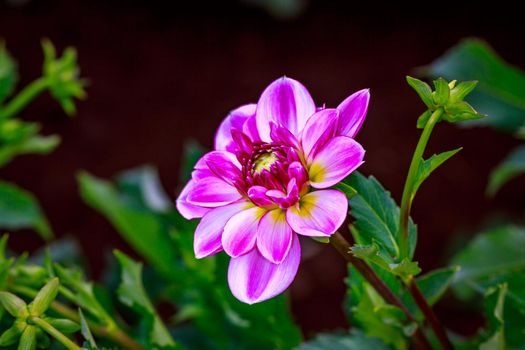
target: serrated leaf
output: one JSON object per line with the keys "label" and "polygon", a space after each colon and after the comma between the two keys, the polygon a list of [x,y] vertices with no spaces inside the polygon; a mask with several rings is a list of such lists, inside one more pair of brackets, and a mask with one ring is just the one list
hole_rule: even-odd
{"label": "serrated leaf", "polygon": [[432,90],[429,85],[422,81],[418,79],[408,76],[407,75],[406,79],[409,85],[414,89],[421,99],[425,105],[429,108],[433,107],[434,105],[432,94]]}
{"label": "serrated leaf", "polygon": [[389,350],[388,346],[378,338],[365,336],[360,330],[354,329],[348,333],[323,333],[318,335],[313,339],[301,345],[297,350]]}
{"label": "serrated leaf", "polygon": [[[361,245],[370,245],[374,240],[389,256],[396,257],[399,253],[399,209],[390,195],[373,176],[366,178],[358,172],[353,172],[345,181],[352,187],[357,190],[358,194],[349,200],[350,208],[350,215],[355,218],[352,231],[357,243]],[[409,229],[410,257],[412,257],[415,246],[416,238],[416,227],[410,219]]]}
{"label": "serrated leaf", "polygon": [[525,74],[518,68],[510,65],[500,58],[487,43],[478,39],[467,39],[457,45],[426,67],[428,74],[434,77],[442,76],[447,79],[456,79],[465,81],[472,80],[479,80],[478,88],[467,97],[467,101],[473,105],[480,113],[489,116],[477,121],[470,121],[468,125],[489,125],[512,133],[525,124]]}
{"label": "serrated leaf", "polygon": [[390,269],[391,269],[392,273],[402,278],[403,279],[405,279],[411,276],[415,276],[419,274],[421,272],[421,268],[418,266],[418,262],[411,261],[406,258],[399,263],[394,263],[389,265]]}
{"label": "serrated leaf", "polygon": [[444,106],[448,102],[450,94],[450,89],[447,82],[442,78],[439,78],[433,82],[435,87],[435,90],[433,94],[433,100],[436,105],[440,106]]}
{"label": "serrated leaf", "polygon": [[488,195],[494,196],[503,185],[515,177],[525,173],[525,145],[516,148],[491,172],[488,186],[487,191]]}
{"label": "serrated leaf", "polygon": [[164,349],[175,349],[175,343],[161,319],[158,315],[146,292],[142,283],[142,264],[136,262],[132,260],[127,256],[121,252],[115,251],[115,254],[122,268],[121,275],[121,283],[117,291],[120,301],[137,311],[143,318],[149,333],[149,337],[148,342],[153,346],[157,346]]}
{"label": "serrated leaf", "polygon": [[418,189],[421,185],[430,175],[434,171],[446,161],[461,150],[462,147],[456,149],[438,154],[434,154],[428,159],[422,161],[418,170],[417,175],[412,186],[412,198],[414,197]]}
{"label": "serrated leaf", "polygon": [[0,40],[0,105],[5,99],[5,98],[10,96],[14,90],[15,87],[18,80],[17,64],[16,62],[7,50],[4,42]]}
{"label": "serrated leaf", "polygon": [[21,189],[15,185],[6,182],[0,181],[0,227],[12,230],[27,228],[34,228],[44,240],[49,240],[53,238],[53,234],[45,216],[44,216],[36,199],[31,193]]}

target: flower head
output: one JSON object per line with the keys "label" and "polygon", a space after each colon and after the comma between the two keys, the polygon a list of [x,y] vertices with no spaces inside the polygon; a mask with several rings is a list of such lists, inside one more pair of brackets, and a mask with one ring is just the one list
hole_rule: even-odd
{"label": "flower head", "polygon": [[362,164],[365,150],[353,139],[366,117],[369,98],[369,90],[362,90],[351,95],[336,108],[317,108],[306,88],[296,80],[284,77],[271,83],[262,94],[257,104],[244,105],[232,111],[221,124],[215,137],[215,150],[204,155],[196,164],[192,177],[177,199],[177,208],[186,219],[202,218],[195,232],[194,250],[197,258],[202,258],[224,250],[231,258],[228,274],[228,280],[231,291],[240,300],[249,304],[263,301],[281,293],[290,285],[296,274],[300,259],[300,245],[297,235],[316,237],[328,237],[338,229],[347,215],[348,203],[344,193],[329,188],[339,182]]}

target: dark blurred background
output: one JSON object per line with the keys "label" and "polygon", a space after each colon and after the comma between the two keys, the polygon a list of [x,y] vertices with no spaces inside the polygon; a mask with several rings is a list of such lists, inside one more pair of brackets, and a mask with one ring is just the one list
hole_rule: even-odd
{"label": "dark blurred background", "polygon": [[[63,141],[59,149],[49,156],[26,156],[18,158],[0,172],[0,178],[15,182],[37,195],[56,233],[77,237],[87,256],[93,276],[99,277],[105,265],[105,253],[113,247],[130,250],[106,220],[83,203],[78,194],[75,175],[81,168],[102,177],[110,177],[119,171],[145,163],[157,165],[164,186],[174,199],[179,188],[180,160],[185,140],[194,139],[211,149],[216,128],[229,110],[248,102],[256,102],[264,87],[279,76],[286,75],[299,80],[307,86],[318,105],[334,106],[357,89],[371,88],[372,98],[367,120],[357,138],[367,150],[366,162],[360,171],[376,176],[398,201],[412,152],[419,135],[414,123],[424,107],[403,79],[415,68],[429,63],[467,35],[485,38],[507,61],[525,68],[524,30],[520,11],[499,3],[484,6],[479,3],[447,4],[433,1],[430,8],[404,7],[397,2],[386,4],[375,2],[275,0],[161,2],[157,1],[63,1],[0,0],[0,35],[19,64],[22,86],[39,76],[43,59],[39,42],[42,37],[49,37],[61,51],[67,44],[77,47],[82,75],[89,79],[88,100],[78,104],[78,114],[72,121],[66,118],[57,103],[46,95],[39,98],[19,116],[45,124],[44,132],[61,134]],[[507,135],[483,128],[463,129],[441,123],[430,140],[429,153],[464,146],[463,150],[435,173],[419,192],[412,215],[419,226],[419,243],[416,256],[424,270],[444,265],[452,247],[493,220],[517,220],[523,213],[524,181],[516,179],[490,201],[484,194],[489,172],[518,142]],[[346,266],[331,248],[304,242],[306,257],[291,290],[293,313],[306,334],[346,326],[341,305],[345,291],[343,281]],[[476,327],[467,311],[460,316],[450,313],[453,301],[449,299],[438,305],[438,313],[451,328],[469,333]],[[12,237],[15,247],[33,250],[42,244],[34,234],[22,232]]]}

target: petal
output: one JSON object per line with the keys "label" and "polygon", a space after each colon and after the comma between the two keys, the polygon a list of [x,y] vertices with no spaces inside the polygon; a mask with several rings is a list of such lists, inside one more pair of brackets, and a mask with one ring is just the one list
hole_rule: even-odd
{"label": "petal", "polygon": [[345,195],[341,192],[337,190],[321,190],[309,193],[302,197],[297,206],[288,207],[286,218],[293,231],[299,234],[309,236],[328,236],[334,233],[342,224],[346,218],[348,207],[348,201]]}
{"label": "petal", "polygon": [[304,154],[307,159],[311,159],[315,155],[316,151],[324,146],[328,140],[334,137],[336,132],[339,115],[339,111],[336,109],[324,109],[315,113],[307,122],[301,134],[301,143]]}
{"label": "petal", "polygon": [[257,231],[257,246],[261,254],[268,260],[276,264],[280,264],[286,257],[292,244],[292,231],[286,220],[286,211],[279,209],[268,211],[261,219]]}
{"label": "petal", "polygon": [[196,229],[194,239],[194,248],[195,256],[199,259],[216,253],[222,250],[222,246],[221,239],[224,227],[230,218],[237,213],[251,206],[251,204],[245,201],[237,202],[221,207],[212,209],[201,220]]}
{"label": "petal", "polygon": [[295,161],[290,164],[288,168],[288,174],[289,178],[295,178],[296,180],[297,185],[299,189],[302,189],[303,185],[308,181],[308,175],[304,167],[301,162]]}
{"label": "petal", "polygon": [[368,107],[370,96],[369,89],[363,89],[353,94],[343,101],[337,108],[340,112],[339,123],[337,134],[354,138],[361,127],[365,119]]}
{"label": "petal", "polygon": [[224,150],[231,151],[232,143],[231,128],[241,131],[243,130],[243,125],[250,117],[255,115],[256,104],[248,104],[240,107],[230,112],[230,113],[223,121],[219,127],[216,133],[215,138],[215,150]]}
{"label": "petal", "polygon": [[241,166],[234,154],[224,151],[212,151],[203,156],[204,159],[208,167],[214,174],[228,183],[234,186],[241,182]]}
{"label": "petal", "polygon": [[206,177],[195,184],[188,194],[187,199],[189,203],[206,207],[216,207],[225,205],[236,201],[242,198],[237,189],[224,181],[216,177]]}
{"label": "petal", "polygon": [[275,80],[268,86],[262,94],[257,104],[256,115],[257,129],[262,140],[267,142],[271,141],[270,136],[270,121],[283,126],[296,135],[302,130],[307,120],[315,111],[315,104],[308,91],[302,84],[295,80],[285,77]]}
{"label": "petal", "polygon": [[244,122],[242,130],[244,134],[245,134],[249,137],[251,141],[256,142],[260,141],[260,139],[257,127],[256,120],[255,111],[254,109],[253,115],[250,117]]}
{"label": "petal", "polygon": [[256,185],[249,188],[247,194],[251,201],[258,206],[270,206],[274,205],[274,203],[266,194],[267,190],[268,191],[266,187]]}
{"label": "petal", "polygon": [[206,163],[206,159],[202,156],[197,162],[193,171],[191,175],[193,180],[196,182],[198,182],[206,177],[215,176]]}
{"label": "petal", "polygon": [[260,219],[265,213],[264,209],[257,207],[253,207],[242,211],[232,217],[225,226],[222,238],[222,245],[227,254],[233,257],[237,257],[247,253],[254,247],[256,240],[257,227]]}
{"label": "petal", "polygon": [[288,183],[287,188],[287,192],[285,193],[282,191],[274,189],[266,191],[266,194],[269,198],[279,205],[279,207],[284,209],[289,207],[295,204],[299,198],[299,189],[297,185],[297,180],[293,177]]}
{"label": "petal", "polygon": [[250,304],[260,302],[271,298],[283,292],[292,282],[297,272],[300,260],[301,251],[299,241],[296,235],[293,235],[292,241],[292,245],[288,254],[281,264],[273,264],[262,256],[258,249],[254,249],[249,253],[240,257],[231,259],[228,271],[228,281],[230,289],[235,297],[241,301]]}
{"label": "petal", "polygon": [[299,143],[297,139],[289,130],[282,126],[277,125],[272,121],[270,124],[270,136],[273,141],[279,144],[288,146],[290,147],[299,148]]}
{"label": "petal", "polygon": [[193,180],[190,180],[182,190],[179,196],[176,201],[176,205],[177,209],[181,215],[185,218],[189,220],[195,218],[199,218],[206,214],[210,209],[189,203],[187,200],[188,193],[193,190],[195,183]]}
{"label": "petal", "polygon": [[315,188],[327,188],[339,182],[362,164],[365,152],[361,145],[351,138],[344,136],[339,136],[328,141],[324,147],[320,149],[308,166],[308,172],[311,186]]}

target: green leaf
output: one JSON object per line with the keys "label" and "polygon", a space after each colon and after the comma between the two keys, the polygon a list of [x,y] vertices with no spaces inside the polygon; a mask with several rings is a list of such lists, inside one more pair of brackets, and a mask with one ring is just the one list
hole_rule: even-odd
{"label": "green leaf", "polygon": [[418,117],[416,125],[417,128],[422,129],[425,127],[428,121],[432,114],[433,113],[429,110],[426,110],[425,112]]}
{"label": "green leaf", "polygon": [[60,284],[59,279],[55,277],[48,282],[38,293],[33,301],[29,306],[30,313],[34,316],[39,316],[43,314],[47,310],[51,304],[55,299],[57,295]]}
{"label": "green leaf", "polygon": [[354,329],[348,333],[336,333],[332,334],[328,333],[323,333],[318,335],[313,339],[301,345],[297,350],[387,350],[390,348],[378,338],[365,336],[360,330]]}
{"label": "green leaf", "polygon": [[418,79],[408,76],[407,75],[406,79],[408,83],[416,92],[419,96],[423,102],[428,108],[432,108],[434,105],[434,103],[432,95],[432,90],[429,85],[422,81]]}
{"label": "green leaf", "polygon": [[164,274],[171,274],[176,259],[172,242],[169,237],[169,231],[166,222],[156,214],[147,208],[140,207],[140,203],[131,203],[128,195],[119,192],[115,186],[108,181],[100,179],[86,173],[79,173],[78,180],[82,197],[89,205],[103,214],[115,227],[127,242]]}
{"label": "green leaf", "polygon": [[351,324],[360,326],[367,336],[380,338],[382,341],[398,350],[403,350],[408,348],[408,344],[407,337],[404,332],[407,322],[406,318],[403,312],[392,305],[386,304],[379,294],[375,291],[351,265],[349,265],[349,276],[347,281],[348,289],[348,304],[350,320]]}
{"label": "green leaf", "polygon": [[[358,244],[363,245],[370,245],[374,241],[383,249],[385,254],[395,257],[399,255],[399,209],[390,195],[373,176],[367,178],[357,172],[353,172],[345,181],[359,193],[350,200],[350,215],[356,219],[353,225],[353,232]],[[416,241],[416,227],[410,219],[409,231],[410,257],[413,255]]]}
{"label": "green leaf", "polygon": [[357,191],[345,182],[345,180],[343,180],[343,181],[335,185],[334,188],[339,190],[345,194],[347,198],[347,199],[351,199],[353,197],[357,194]]}
{"label": "green leaf", "polygon": [[491,173],[487,190],[487,195],[494,196],[503,185],[515,177],[519,176],[521,174],[525,173],[525,145],[522,145],[513,150]]}
{"label": "green leaf", "polygon": [[0,39],[0,105],[5,99],[5,98],[10,96],[14,90],[15,87],[18,80],[17,64],[13,58],[7,50],[4,42]]}
{"label": "green leaf", "polygon": [[389,266],[393,274],[394,274],[404,279],[408,278],[408,277],[417,275],[421,272],[421,268],[418,266],[418,262],[414,262],[410,261],[406,258],[399,263],[394,263]]}
{"label": "green leaf", "polygon": [[440,106],[444,106],[448,102],[450,94],[450,89],[448,84],[443,78],[439,78],[433,82],[435,87],[435,90],[433,94],[433,100],[436,105]]}
{"label": "green leaf", "polygon": [[461,266],[461,270],[453,281],[453,290],[458,297],[466,300],[480,294],[486,293],[502,284],[506,284],[508,288],[506,300],[505,327],[505,338],[509,348],[518,348],[525,345],[523,337],[525,333],[525,281],[523,277],[525,273],[525,228],[506,226],[486,231],[480,234],[468,244],[466,248],[459,253],[452,259],[452,263]]}
{"label": "green leaf", "polygon": [[24,300],[13,294],[5,291],[0,291],[0,303],[7,312],[16,318],[23,318],[28,316],[27,305]]}
{"label": "green leaf", "polygon": [[61,332],[66,334],[70,334],[78,332],[81,328],[79,324],[75,322],[68,319],[59,319],[47,317],[45,319],[46,323],[47,322],[55,328]]}
{"label": "green leaf", "polygon": [[91,348],[96,349],[98,348],[96,343],[90,330],[81,308],[78,309],[80,321],[80,330],[82,335],[87,342]]}
{"label": "green leaf", "polygon": [[425,180],[429,177],[431,173],[444,163],[447,160],[460,151],[462,149],[461,147],[456,149],[438,154],[434,154],[428,159],[422,161],[418,170],[416,178],[412,186],[412,198],[414,197],[418,189]]}
{"label": "green leaf", "polygon": [[470,80],[479,80],[478,88],[469,95],[467,100],[482,114],[488,115],[488,117],[474,121],[469,122],[469,125],[489,125],[512,133],[525,124],[525,76],[521,70],[510,65],[500,58],[487,43],[477,39],[467,39],[455,46],[442,56],[426,67],[427,74],[435,77],[442,76],[447,79]]}
{"label": "green leaf", "polygon": [[36,339],[37,327],[35,326],[30,326],[28,325],[24,330],[20,339],[18,350],[34,350],[36,347],[37,343]]}
{"label": "green leaf", "polygon": [[175,343],[161,319],[158,315],[147,294],[142,283],[142,264],[136,262],[132,260],[127,256],[121,252],[115,250],[115,254],[120,263],[122,269],[121,274],[121,283],[117,291],[120,301],[137,311],[143,318],[145,325],[149,333],[148,343],[161,348],[171,349],[175,349]]}
{"label": "green leaf", "polygon": [[18,229],[31,228],[38,232],[43,239],[48,240],[53,239],[53,233],[34,196],[28,192],[19,188],[13,184],[0,181],[0,227],[12,230]]}
{"label": "green leaf", "polygon": [[507,293],[507,286],[503,284],[489,291],[486,296],[487,313],[489,321],[490,327],[493,331],[491,337],[480,345],[480,350],[507,350],[505,338],[504,327],[505,322],[503,317],[504,311],[505,298]]}

